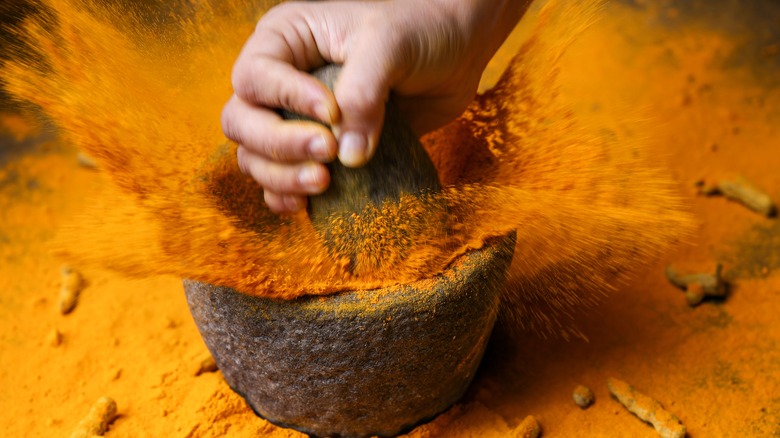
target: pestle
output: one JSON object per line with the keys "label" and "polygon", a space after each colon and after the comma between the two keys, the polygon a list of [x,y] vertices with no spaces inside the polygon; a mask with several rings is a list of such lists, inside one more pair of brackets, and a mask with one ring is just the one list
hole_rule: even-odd
{"label": "pestle", "polygon": [[[384,124],[374,156],[361,168],[348,168],[336,160],[326,165],[331,176],[331,182],[326,191],[318,195],[310,196],[307,209],[314,228],[321,238],[330,255],[341,262],[348,261],[344,266],[351,274],[359,276],[377,269],[390,269],[408,255],[409,241],[421,241],[417,237],[429,230],[407,226],[386,227],[383,232],[383,247],[376,247],[371,251],[366,251],[365,243],[376,237],[371,228],[355,224],[374,223],[377,219],[375,212],[385,203],[397,203],[403,195],[422,196],[439,192],[441,188],[436,168],[420,142],[391,97],[386,103]],[[428,197],[427,225],[437,230],[446,230],[448,217],[443,201]],[[341,66],[331,64],[315,70],[311,73],[333,91]],[[312,120],[303,116],[282,110],[284,119]],[[373,252],[370,257],[365,257],[365,252]],[[333,224],[340,224],[338,229],[333,229]]]}
{"label": "pestle", "polygon": [[[336,160],[327,165],[331,178],[331,183],[324,193],[309,197],[308,211],[315,228],[322,229],[329,223],[328,218],[334,215],[360,214],[369,203],[379,206],[386,201],[398,201],[403,194],[417,195],[439,191],[440,185],[436,169],[427,153],[411,128],[391,98],[386,102],[384,123],[375,155],[365,166],[358,168],[348,168]],[[334,89],[341,67],[337,65],[331,64],[314,70],[312,74],[326,85],[330,90]],[[281,111],[284,119],[311,120],[305,117],[286,111]]]}

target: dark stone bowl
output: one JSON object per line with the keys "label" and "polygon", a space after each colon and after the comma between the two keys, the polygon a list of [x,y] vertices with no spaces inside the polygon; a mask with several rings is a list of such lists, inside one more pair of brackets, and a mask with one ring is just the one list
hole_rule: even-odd
{"label": "dark stone bowl", "polygon": [[512,233],[462,257],[440,276],[407,285],[369,291],[349,292],[323,297],[307,297],[291,301],[281,301],[245,295],[229,288],[185,280],[184,287],[191,312],[205,342],[230,387],[243,396],[258,415],[274,423],[316,436],[341,437],[395,436],[443,412],[461,397],[475,374],[495,322],[503,283],[513,254],[515,237]]}

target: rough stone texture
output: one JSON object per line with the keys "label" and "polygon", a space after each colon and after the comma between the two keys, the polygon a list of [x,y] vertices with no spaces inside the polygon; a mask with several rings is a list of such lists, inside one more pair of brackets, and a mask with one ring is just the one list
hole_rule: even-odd
{"label": "rough stone texture", "polygon": [[257,414],[275,423],[318,436],[345,437],[394,436],[442,412],[459,399],[473,378],[496,319],[502,284],[512,256],[515,238],[513,234],[466,255],[441,276],[409,285],[364,292],[348,292],[326,297],[307,297],[293,301],[280,301],[244,295],[231,289],[185,280],[184,285],[189,307],[202,336],[229,385],[246,399]]}
{"label": "rough stone texture", "polygon": [[594,401],[594,395],[591,389],[583,385],[578,385],[574,390],[572,396],[575,404],[581,408],[584,409],[588,408]]}
{"label": "rough stone texture", "polygon": [[[510,236],[463,257],[455,266],[439,277],[405,286],[366,292],[348,292],[332,296],[303,298],[295,301],[278,301],[244,295],[228,288],[188,281],[184,283],[191,312],[207,345],[230,386],[245,397],[257,414],[273,422],[317,436],[365,437],[395,435],[445,410],[462,395],[475,373],[496,318],[502,282],[514,251],[514,236]],[[386,107],[385,123],[376,154],[367,165],[357,169],[346,168],[337,161],[328,165],[332,182],[324,194],[309,198],[309,211],[312,223],[330,250],[342,251],[329,237],[335,216],[349,222],[370,203],[379,206],[386,201],[396,202],[405,194],[418,196],[440,190],[438,175],[428,155],[391,100]],[[341,67],[330,65],[312,72],[332,90]],[[430,209],[439,208],[443,227],[448,217],[445,206],[431,204]],[[349,237],[358,240],[364,238],[356,229]],[[298,115],[282,112],[285,118],[302,119]],[[408,227],[398,233],[408,233]]]}
{"label": "rough stone texture", "polygon": [[[320,195],[309,197],[309,212],[315,228],[327,228],[331,223],[329,217],[335,213],[344,217],[361,213],[368,204],[380,205],[385,201],[398,201],[403,194],[417,195],[440,190],[440,184],[435,166],[413,131],[396,106],[391,97],[385,107],[385,119],[377,148],[374,156],[366,165],[359,168],[347,168],[337,160],[327,164],[331,179],[328,189]],[[341,66],[330,64],[315,70],[311,73],[333,91]],[[312,120],[305,117],[282,110],[282,115],[287,119]]]}

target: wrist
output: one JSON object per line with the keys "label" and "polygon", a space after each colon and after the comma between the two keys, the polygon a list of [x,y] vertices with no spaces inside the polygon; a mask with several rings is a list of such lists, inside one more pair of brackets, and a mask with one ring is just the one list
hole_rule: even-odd
{"label": "wrist", "polygon": [[472,62],[481,69],[485,67],[489,61],[513,29],[525,12],[532,0],[433,0],[441,9],[445,13],[449,14],[458,25],[467,45],[467,52],[471,54]]}

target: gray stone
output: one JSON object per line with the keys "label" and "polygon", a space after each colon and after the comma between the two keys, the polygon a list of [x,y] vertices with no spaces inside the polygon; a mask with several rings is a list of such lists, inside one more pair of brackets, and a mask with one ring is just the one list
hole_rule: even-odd
{"label": "gray stone", "polygon": [[[405,246],[402,242],[423,240],[431,229],[447,230],[451,219],[444,199],[427,196],[440,192],[441,187],[435,166],[409,124],[397,107],[391,94],[385,106],[384,122],[375,154],[364,166],[357,168],[348,168],[336,160],[327,164],[330,177],[330,184],[324,193],[309,197],[307,207],[311,223],[334,259],[349,260],[347,270],[353,274],[378,269],[393,269],[383,266],[384,260],[377,262],[379,266],[361,265],[360,249],[365,247],[360,243],[372,238],[373,227],[360,227],[358,223],[372,223],[376,220],[367,206],[380,207],[386,203],[397,203],[404,195],[424,198],[427,215],[416,223],[405,222],[403,227],[388,226],[383,241],[392,248],[392,253],[407,256],[401,251]],[[330,89],[334,88],[341,70],[341,66],[330,64],[310,72]],[[307,117],[281,110],[284,119],[303,120],[312,120]],[[336,223],[344,224],[338,231],[330,228]],[[378,254],[386,254],[381,248],[376,248]]]}
{"label": "gray stone", "polygon": [[[319,195],[310,197],[308,208],[312,222],[317,229],[326,229],[331,223],[331,217],[335,214],[345,217],[354,214],[361,214],[368,204],[380,205],[387,201],[396,202],[405,194],[417,195],[438,192],[441,188],[435,166],[403,115],[390,97],[386,103],[383,127],[374,156],[367,164],[359,168],[347,168],[337,160],[327,164],[331,179],[327,191]],[[341,70],[341,66],[330,64],[310,72],[329,88],[333,90]],[[286,111],[281,111],[285,119],[312,120],[306,117]]]}
{"label": "gray stone", "polygon": [[394,436],[441,413],[459,399],[474,376],[496,319],[503,281],[512,257],[515,239],[513,233],[463,257],[444,273],[434,278],[407,285],[362,292],[351,291],[324,297],[306,297],[291,301],[274,300],[246,295],[227,288],[186,280],[184,286],[191,312],[205,342],[231,388],[244,397],[257,414],[274,423],[317,436],[343,437]]}

